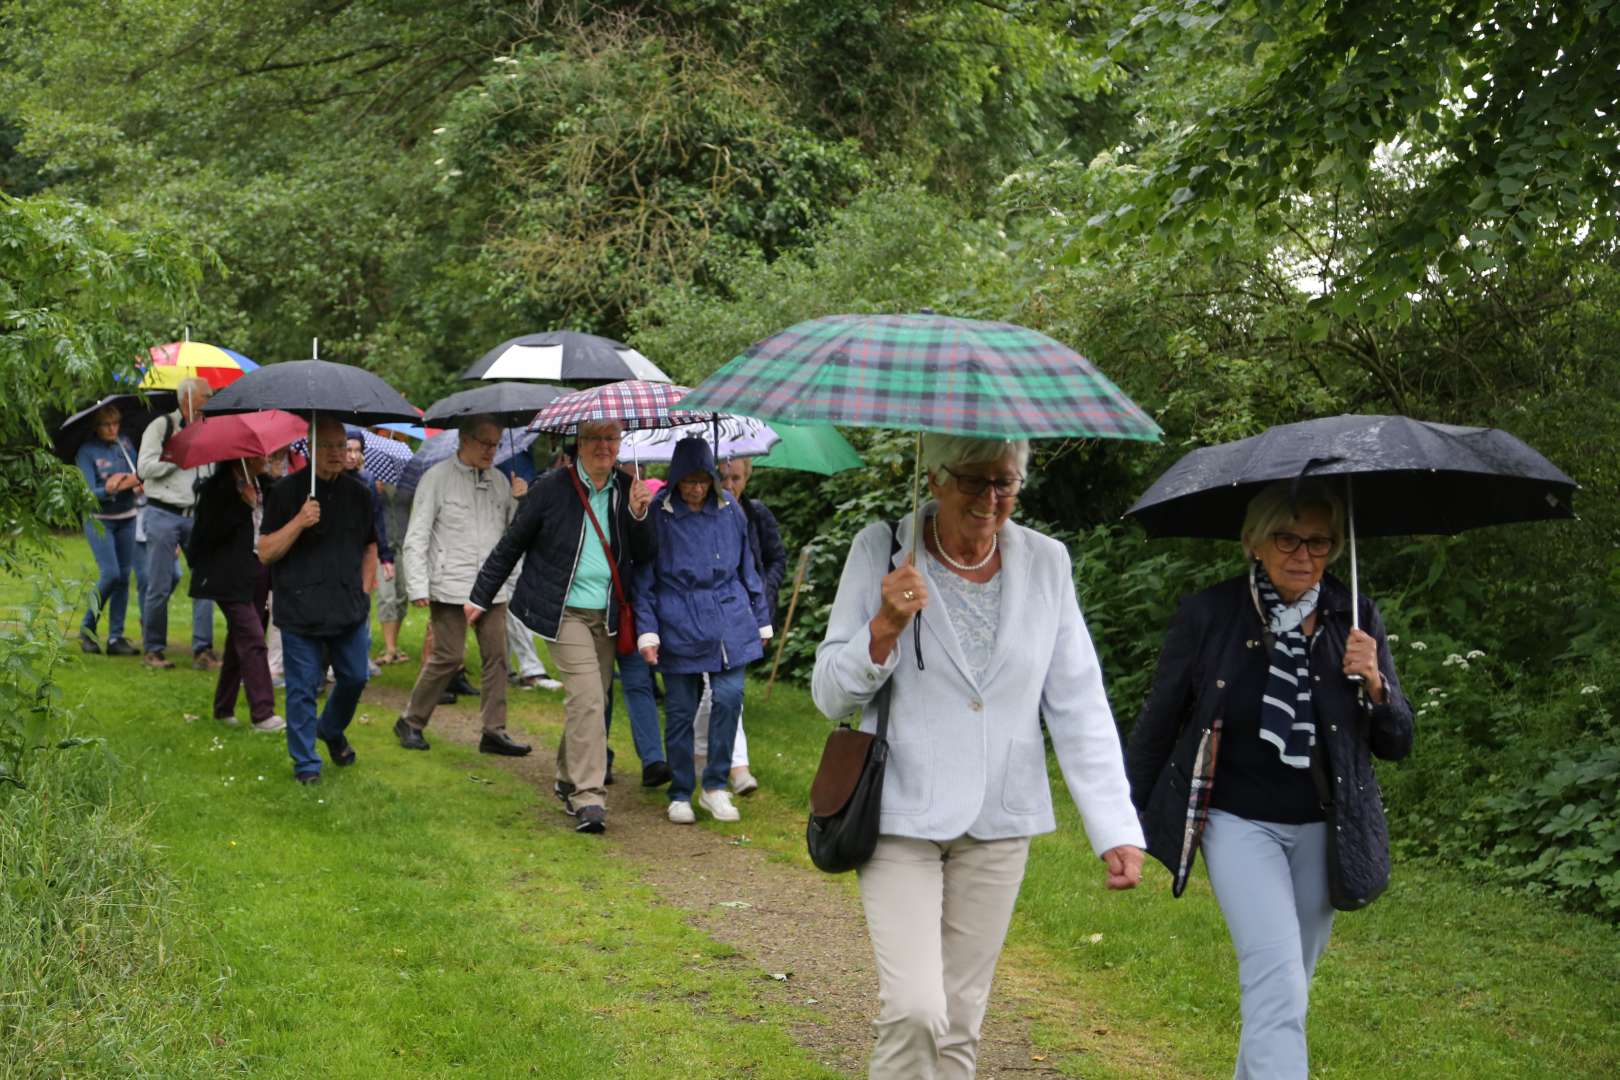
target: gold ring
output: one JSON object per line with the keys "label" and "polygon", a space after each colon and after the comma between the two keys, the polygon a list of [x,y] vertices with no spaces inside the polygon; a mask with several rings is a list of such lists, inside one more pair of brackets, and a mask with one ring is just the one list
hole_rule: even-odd
{"label": "gold ring", "polygon": [[903,594],[903,598],[909,601],[915,599],[915,592],[912,590],[906,590]]}

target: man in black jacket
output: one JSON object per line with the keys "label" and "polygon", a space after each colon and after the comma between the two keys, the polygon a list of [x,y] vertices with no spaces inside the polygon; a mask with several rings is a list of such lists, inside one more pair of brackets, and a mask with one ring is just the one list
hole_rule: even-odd
{"label": "man in black jacket", "polygon": [[470,623],[488,609],[520,558],[525,562],[508,608],[525,626],[548,641],[565,690],[565,732],[558,752],[556,792],[581,833],[601,833],[605,828],[606,735],[602,715],[612,677],[623,587],[628,587],[631,564],[652,558],[652,532],[646,517],[651,494],[644,481],[632,480],[615,469],[623,427],[616,420],[581,423],[573,465],[552,470],[536,480],[522,502],[513,521],[482,566],[465,609]]}
{"label": "man in black jacket", "polygon": [[[317,734],[326,744],[335,765],[352,765],[357,758],[344,733],[368,679],[370,593],[376,572],[377,551],[370,493],[357,479],[344,473],[345,431],[341,422],[322,416],[313,435],[314,463],[279,481],[267,496],[257,554],[271,569],[274,620],[282,632],[286,691],[287,741],[297,780],[304,784],[319,782],[322,762],[313,745]],[[336,680],[317,724],[314,701],[325,671],[324,654],[328,654]],[[310,497],[310,468],[315,472],[314,496]]]}

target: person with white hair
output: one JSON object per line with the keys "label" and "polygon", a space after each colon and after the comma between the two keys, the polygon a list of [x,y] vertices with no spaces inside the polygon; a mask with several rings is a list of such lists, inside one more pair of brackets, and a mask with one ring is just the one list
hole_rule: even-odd
{"label": "person with white hair", "polygon": [[[212,395],[212,386],[199,376],[183,379],[177,387],[178,407],[174,412],[155,418],[143,431],[137,465],[147,502],[142,516],[149,557],[142,576],[144,588],[142,618],[143,664],[156,669],[174,668],[174,663],[165,658],[168,626],[168,601],[176,586],[176,547],[185,548],[190,542],[199,484],[212,473],[212,465],[186,469],[161,459],[169,438],[201,417],[202,408]],[[205,599],[192,600],[191,650],[195,669],[216,670],[222,662],[213,649],[213,601]]]}
{"label": "person with white hair", "polygon": [[922,439],[922,463],[933,499],[924,510],[915,565],[910,562],[917,519],[869,525],[852,543],[812,676],[813,700],[829,719],[859,713],[861,730],[875,731],[880,707],[888,709],[888,750],[876,850],[858,872],[861,898],[878,968],[880,1009],[869,1075],[880,1078],[971,1077],[993,974],[1020,887],[1032,836],[1056,829],[1042,723],[1111,889],[1132,889],[1139,881],[1145,840],[1129,797],[1121,751],[1098,660],[1076,598],[1069,552],[1062,542],[1010,521],[1028,467],[1029,443],[929,434]]}

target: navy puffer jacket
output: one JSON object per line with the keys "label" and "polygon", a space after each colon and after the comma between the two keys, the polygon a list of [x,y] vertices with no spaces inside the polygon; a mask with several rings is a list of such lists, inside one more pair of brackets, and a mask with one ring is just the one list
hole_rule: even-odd
{"label": "navy puffer jacket", "polygon": [[[1132,799],[1142,819],[1149,852],[1171,868],[1175,895],[1183,889],[1202,827],[1203,815],[1193,783],[1199,747],[1225,708],[1225,689],[1241,665],[1269,666],[1264,626],[1244,574],[1183,599],[1166,636],[1151,691],[1131,733],[1125,754]],[[1339,869],[1347,890],[1369,902],[1381,892],[1390,872],[1387,825],[1371,756],[1398,761],[1410,752],[1414,735],[1414,713],[1400,686],[1377,607],[1364,594],[1360,599],[1360,626],[1377,641],[1379,668],[1387,691],[1384,705],[1363,705],[1341,671],[1351,621],[1349,589],[1334,577],[1323,575],[1318,604],[1319,632],[1311,647],[1313,712],[1335,804]],[[1218,751],[1211,785],[1220,781]],[[1187,832],[1189,821],[1195,822],[1189,848]]]}
{"label": "navy puffer jacket", "polygon": [[[691,438],[677,444],[670,467],[668,485],[653,499],[650,512],[655,549],[651,561],[637,566],[634,600],[638,633],[659,634],[659,669],[678,674],[716,672],[741,666],[763,656],[761,630],[770,626],[771,615],[748,539],[748,522],[742,509],[719,485],[710,448],[702,439]],[[692,510],[678,495],[679,480],[700,469],[712,476],[713,487],[701,510]]]}
{"label": "navy puffer jacket", "polygon": [[[521,501],[516,516],[481,567],[468,600],[476,606],[488,609],[520,558],[525,561],[508,608],[526,627],[549,641],[556,638],[584,543],[600,544],[570,477],[572,465],[550,470],[538,478]],[[632,566],[651,557],[651,527],[648,520],[637,522],[628,511],[630,478],[614,470],[608,519],[600,523],[607,532],[623,587],[632,588]],[[607,608],[607,631],[610,636],[617,632],[617,602],[611,596]]]}

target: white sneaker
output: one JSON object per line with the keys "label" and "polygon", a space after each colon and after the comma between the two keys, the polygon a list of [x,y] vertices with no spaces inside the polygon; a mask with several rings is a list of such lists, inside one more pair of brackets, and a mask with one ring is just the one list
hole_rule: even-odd
{"label": "white sneaker", "polygon": [[746,767],[739,767],[732,770],[730,779],[733,792],[739,797],[749,795],[758,789],[759,784]]}
{"label": "white sneaker", "polygon": [[282,716],[274,714],[262,721],[253,722],[251,726],[255,731],[269,733],[285,731],[286,724]]}
{"label": "white sneaker", "polygon": [[685,800],[678,800],[669,802],[667,813],[668,818],[672,823],[681,824],[691,824],[695,822],[696,816],[690,802]]}
{"label": "white sneaker", "polygon": [[563,689],[564,685],[561,681],[547,677],[543,677],[535,684],[538,689],[550,691],[559,691]]}
{"label": "white sneaker", "polygon": [[720,789],[711,791],[706,790],[701,794],[699,802],[717,821],[730,822],[740,821],[740,814],[732,803],[729,792]]}

